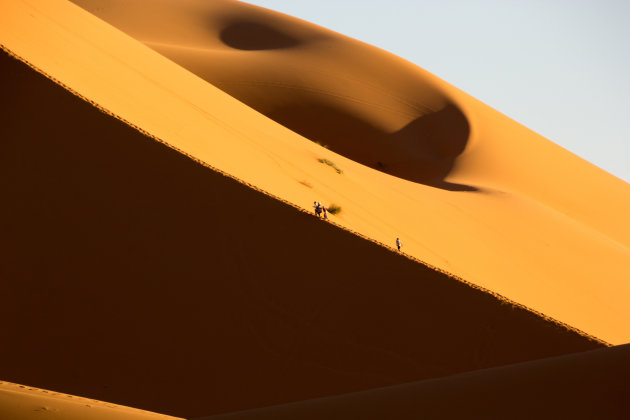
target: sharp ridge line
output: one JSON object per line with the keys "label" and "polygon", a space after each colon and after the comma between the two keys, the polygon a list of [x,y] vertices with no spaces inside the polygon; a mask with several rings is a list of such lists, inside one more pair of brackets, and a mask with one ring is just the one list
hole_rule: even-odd
{"label": "sharp ridge line", "polygon": [[[82,100],[90,104],[102,112],[120,121],[144,135],[162,144],[211,170],[276,200],[307,214],[312,215],[310,211],[281,197],[275,195],[259,187],[211,165],[165,141],[102,106],[95,101],[88,98],[54,77],[48,74],[1,43],[0,48],[12,57],[20,61]],[[329,219],[328,223],[397,254],[447,276],[474,289],[492,296],[501,302],[519,308],[586,338],[609,347],[613,345],[595,336],[520,303],[482,286],[475,284],[441,268],[428,263],[417,257],[404,253],[400,253],[391,246],[376,240],[362,233],[353,230]]]}

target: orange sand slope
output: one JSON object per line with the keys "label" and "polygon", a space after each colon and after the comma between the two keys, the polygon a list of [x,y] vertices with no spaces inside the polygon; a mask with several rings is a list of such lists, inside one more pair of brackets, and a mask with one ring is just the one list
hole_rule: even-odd
{"label": "orange sand slope", "polygon": [[[410,63],[376,48],[297,19],[237,1],[167,0],[71,0],[240,100],[305,137],[325,144],[338,153],[371,167],[403,178],[449,190],[497,189],[522,193],[601,231],[626,246],[630,245],[630,224],[602,218],[602,207],[623,206],[607,211],[620,216],[630,207],[628,185],[595,168],[492,110],[460,91]],[[466,181],[460,184],[445,182],[444,178]],[[603,186],[608,193],[597,192]]]}
{"label": "orange sand slope", "polygon": [[[628,207],[628,199],[619,204],[619,197],[596,193],[601,181],[609,188],[625,184],[571,156],[518,124],[506,122],[504,117],[428,73],[390,54],[316,26],[275,12],[233,1],[113,0],[72,0],[78,4],[261,112],[306,137],[329,145],[334,150],[371,167],[409,179],[448,189],[485,186],[525,193],[588,224],[592,224],[626,245],[630,243],[630,224],[600,219],[601,205],[625,205],[617,214]],[[467,179],[469,185],[443,182],[443,177]],[[471,142],[478,154],[483,145],[483,156],[473,160]],[[548,163],[542,170],[539,166],[541,159]],[[500,156],[505,162],[492,162]]]}
{"label": "orange sand slope", "polygon": [[455,376],[352,394],[245,412],[207,418],[207,420],[255,420],[270,419],[279,420],[292,419],[311,420],[360,418],[366,420],[441,419],[610,419],[626,420],[629,412],[627,398],[630,391],[630,344],[611,348],[468,373]]}
{"label": "orange sand slope", "polygon": [[[396,236],[402,237],[407,253],[607,341],[619,344],[630,340],[630,284],[626,281],[630,266],[630,225],[626,221],[630,208],[630,186],[578,158],[418,68],[384,52],[291,18],[233,1],[80,2],[84,6],[131,32],[142,40],[298,132],[324,141],[330,132],[329,151],[281,126],[67,2],[25,0],[5,3],[0,35],[6,46],[87,97],[188,154],[291,203],[307,209],[314,199],[341,205],[343,211],[335,222],[380,242],[391,244]],[[343,175],[317,161],[322,157],[336,163]],[[158,30],[148,22],[160,22]]]}
{"label": "orange sand slope", "polygon": [[7,221],[0,239],[5,263],[0,268],[0,317],[6,326],[0,330],[0,371],[1,379],[183,417],[210,415],[346,393],[604,347],[577,334],[332,225],[212,171],[96,109],[1,51],[0,137],[3,151],[0,155],[0,219]]}
{"label": "orange sand slope", "polygon": [[177,418],[158,414],[136,409],[103,402],[16,384],[0,381],[0,418],[7,420],[32,420],[44,418],[50,420],[168,420],[177,420]]}

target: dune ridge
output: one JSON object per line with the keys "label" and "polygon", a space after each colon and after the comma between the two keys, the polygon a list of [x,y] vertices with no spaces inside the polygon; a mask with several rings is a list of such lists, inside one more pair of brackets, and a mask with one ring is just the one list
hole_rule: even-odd
{"label": "dune ridge", "polygon": [[[221,175],[231,179],[258,192],[292,207],[296,210],[310,215],[311,212],[283,198],[262,189],[257,186],[225,172],[155,136],[105,108],[74,90],[62,82],[47,74],[23,58],[14,53],[0,43],[0,49],[13,58],[20,61],[40,74],[66,90],[73,95],[95,107],[101,112],[120,121],[143,135],[185,156],[195,162]],[[405,253],[398,253],[394,247],[353,230],[331,219],[327,223],[377,245],[437,272],[444,274],[450,278],[497,299],[504,304],[519,308],[567,330],[578,334],[592,341],[610,347],[612,344],[579,329],[511,299],[485,287],[478,285],[436,266],[431,265],[415,256]]]}
{"label": "dune ridge", "polygon": [[[200,110],[229,126],[229,133],[194,121],[182,123],[187,128],[155,127],[157,120],[112,102],[112,109],[168,142],[229,173],[308,210],[314,196],[341,205],[344,209],[337,222],[386,244],[402,234],[406,253],[614,344],[628,342],[630,311],[625,303],[630,291],[624,275],[630,268],[630,226],[623,221],[630,208],[630,187],[421,69],[394,56],[311,24],[238,2],[106,1],[92,8],[89,0],[76,1],[158,51],[234,96],[228,98],[198,84],[196,90],[206,96],[188,93],[181,83],[190,78],[134,45],[134,51],[154,68],[174,70],[164,83],[177,87],[178,95],[195,101],[196,108],[183,113],[166,105],[160,108],[166,121],[175,113],[187,121]],[[286,105],[301,111],[288,116],[301,124],[300,115],[315,115],[351,131],[361,129],[372,144],[386,139],[395,141],[403,151],[408,144],[393,135],[414,121],[415,116],[445,109],[450,104],[464,116],[470,130],[464,144],[446,147],[442,161],[439,146],[450,136],[438,136],[438,150],[428,141],[414,149],[414,159],[435,155],[436,171],[429,168],[423,185],[388,176],[388,161],[380,169],[369,147],[355,147],[350,143],[329,144],[329,151],[291,132],[281,131],[279,122],[301,132],[282,117]],[[246,20],[305,41],[282,48],[261,50],[227,47],[220,31]],[[372,102],[382,102],[401,112],[375,112],[375,108],[318,97],[309,100],[313,88],[342,91],[345,85],[362,95],[373,94]],[[264,88],[275,77],[300,88],[300,93]],[[329,159],[345,172],[341,177],[317,167],[317,158]],[[234,97],[279,121],[263,121],[250,107],[237,107]],[[338,151],[359,159],[353,152],[365,154],[369,168],[334,152]],[[412,124],[407,134],[432,133],[437,130]],[[309,116],[303,135],[315,135],[307,130],[322,130]],[[204,132],[229,141],[212,142]],[[164,45],[183,45],[187,48],[156,47],[161,40]],[[92,94],[110,100],[91,85]],[[348,77],[347,73],[359,75],[359,82]],[[211,96],[218,102],[208,107]],[[237,84],[243,80],[255,86]],[[254,78],[246,69],[255,69]]]}
{"label": "dune ridge", "polygon": [[0,358],[3,379],[182,417],[209,415],[350,392],[596,348],[604,346],[479,291],[261,193],[201,165],[94,107],[3,52],[0,61],[4,71],[1,124],[4,147],[0,193],[12,205],[0,208],[4,220],[12,220],[1,239],[9,265],[1,265],[3,300],[0,315],[10,327],[0,332]]}

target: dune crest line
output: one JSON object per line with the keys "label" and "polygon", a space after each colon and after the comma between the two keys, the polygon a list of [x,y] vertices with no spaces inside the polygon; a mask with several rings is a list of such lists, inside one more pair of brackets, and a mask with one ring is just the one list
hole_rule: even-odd
{"label": "dune crest line", "polygon": [[[48,74],[1,43],[0,48],[10,56],[22,62],[37,72],[77,97],[93,106],[103,113],[120,121],[147,137],[162,144],[213,171],[287,205],[304,213],[311,214],[309,210],[263,189],[253,184],[215,167],[200,159],[163,140],[104,107],[95,101],[90,99],[79,93],[64,83]],[[536,316],[590,340],[610,347],[611,344],[595,336],[513,300],[489,289],[470,282],[441,268],[428,263],[414,256],[403,253],[401,255],[408,259],[429,268],[470,287],[493,297],[503,303],[508,304],[526,311]],[[331,224],[354,235],[387,249],[391,252],[397,253],[393,247],[333,221],[329,220]]]}
{"label": "dune crest line", "polygon": [[[76,42],[96,43],[112,57],[131,47],[134,59],[113,62],[100,54],[93,56],[120,74],[101,74],[98,66],[82,76],[91,82],[75,85],[72,65],[59,66],[44,51],[41,58],[7,44],[44,69],[125,118],[204,161],[302,207],[314,199],[343,206],[344,212],[335,221],[389,245],[402,234],[406,253],[614,344],[629,342],[630,288],[625,275],[630,269],[630,224],[624,222],[630,210],[630,186],[541,136],[419,66],[386,51],[304,20],[243,2],[227,1],[71,0],[83,10],[86,22],[95,16],[111,26],[101,28],[120,42],[115,49],[79,31]],[[333,179],[313,164],[319,157],[334,161],[345,174]],[[133,87],[117,84],[117,77],[136,79]],[[83,66],[82,60],[69,52],[66,60]],[[157,106],[146,102],[146,94],[161,98]],[[168,70],[173,77],[162,77],[151,68]],[[309,192],[302,188],[302,179],[314,186]],[[139,74],[160,84],[145,84]],[[88,45],[83,51],[84,57],[94,54]],[[64,52],[63,39],[56,48]]]}

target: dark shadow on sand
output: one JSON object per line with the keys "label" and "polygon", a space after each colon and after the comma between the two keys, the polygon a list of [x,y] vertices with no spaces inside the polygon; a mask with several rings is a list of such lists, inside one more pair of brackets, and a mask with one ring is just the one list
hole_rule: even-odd
{"label": "dark shadow on sand", "polygon": [[289,48],[299,44],[298,40],[269,26],[254,22],[241,21],[232,23],[222,30],[219,36],[222,42],[226,45],[232,48],[251,51],[258,50],[267,50]]}
{"label": "dark shadow on sand", "polygon": [[448,182],[444,180],[450,172],[456,159],[464,150],[470,134],[470,127],[467,119],[455,105],[449,105],[438,111],[419,117],[395,133],[387,133],[342,109],[320,104],[308,104],[280,108],[267,115],[271,118],[310,140],[326,145],[333,151],[374,169],[398,177],[433,187],[453,191],[479,191],[476,187]]}

